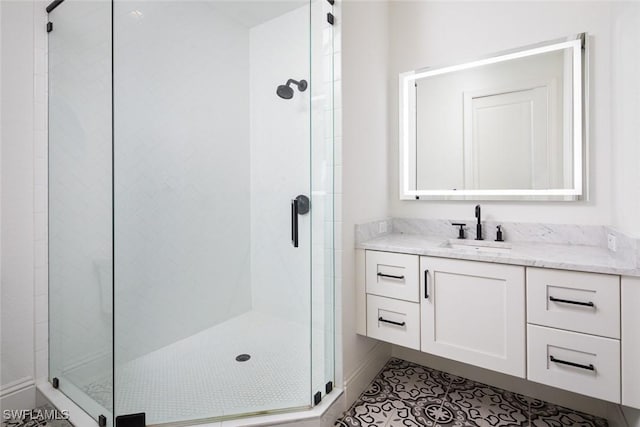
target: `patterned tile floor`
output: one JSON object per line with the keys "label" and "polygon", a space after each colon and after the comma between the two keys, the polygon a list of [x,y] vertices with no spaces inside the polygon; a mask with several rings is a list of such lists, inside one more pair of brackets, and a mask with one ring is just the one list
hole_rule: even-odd
{"label": "patterned tile floor", "polygon": [[546,402],[507,391],[394,358],[390,360],[384,368],[349,410],[335,423],[335,427],[412,427],[416,426],[443,427],[503,427],[520,426],[543,427],[608,427],[607,421],[601,418],[578,412]]}
{"label": "patterned tile floor", "polygon": [[17,418],[3,419],[2,423],[2,427],[73,427],[69,421],[62,419],[47,419],[47,417],[53,415],[55,408],[48,404],[32,409],[31,414],[25,414],[26,416]]}

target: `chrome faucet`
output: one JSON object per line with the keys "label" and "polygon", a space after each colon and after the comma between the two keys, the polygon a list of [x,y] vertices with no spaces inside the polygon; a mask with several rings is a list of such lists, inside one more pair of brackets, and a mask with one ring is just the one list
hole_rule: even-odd
{"label": "chrome faucet", "polygon": [[476,240],[483,240],[482,234],[481,213],[481,209],[480,205],[476,205],[475,208],[475,216],[477,220],[476,233]]}

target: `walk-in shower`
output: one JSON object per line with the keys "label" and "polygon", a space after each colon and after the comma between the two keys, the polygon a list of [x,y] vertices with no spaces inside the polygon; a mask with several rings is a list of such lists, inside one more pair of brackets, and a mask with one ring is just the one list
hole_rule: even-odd
{"label": "walk-in shower", "polygon": [[[333,7],[327,0],[257,1],[122,1],[66,0],[49,6],[48,60],[49,64],[49,336],[50,382],[99,422],[117,426],[119,417],[143,413],[147,425],[231,418],[312,407],[332,390],[334,381],[333,26],[326,20]],[[285,87],[291,91],[285,103],[273,91],[292,76]]]}

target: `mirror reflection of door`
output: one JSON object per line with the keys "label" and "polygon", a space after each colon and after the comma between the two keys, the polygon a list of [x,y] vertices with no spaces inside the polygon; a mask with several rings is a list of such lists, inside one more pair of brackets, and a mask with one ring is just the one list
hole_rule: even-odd
{"label": "mirror reflection of door", "polygon": [[465,113],[464,122],[464,171],[465,189],[499,189],[503,188],[524,189],[537,189],[552,188],[555,179],[552,164],[555,150],[551,146],[557,139],[549,125],[549,89],[546,85],[505,92],[501,91],[473,93],[465,93],[464,108]]}

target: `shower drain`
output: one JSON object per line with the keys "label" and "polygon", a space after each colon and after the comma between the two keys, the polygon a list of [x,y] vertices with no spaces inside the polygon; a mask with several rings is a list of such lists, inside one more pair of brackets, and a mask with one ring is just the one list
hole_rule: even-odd
{"label": "shower drain", "polygon": [[237,356],[236,356],[235,360],[239,362],[243,362],[247,361],[252,357],[248,354],[241,354]]}

